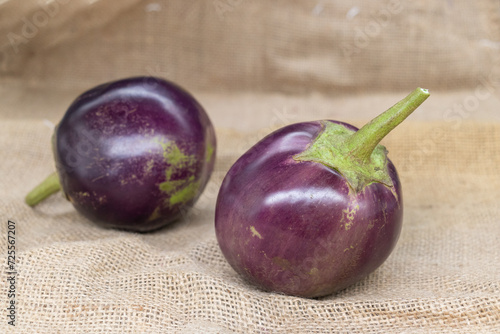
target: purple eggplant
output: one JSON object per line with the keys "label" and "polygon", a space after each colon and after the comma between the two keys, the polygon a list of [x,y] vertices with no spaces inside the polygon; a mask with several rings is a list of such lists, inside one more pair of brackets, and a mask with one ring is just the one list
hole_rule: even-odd
{"label": "purple eggplant", "polygon": [[200,104],[186,91],[174,83],[154,77],[134,77],[107,83],[84,92],[73,102],[56,128],[53,137],[53,150],[57,171],[38,186],[25,198],[28,205],[33,206],[52,193],[61,189],[77,210],[91,220],[106,227],[145,232],[159,228],[177,219],[193,205],[202,192],[212,173],[215,159],[216,141],[214,129],[208,116]]}
{"label": "purple eggplant", "polygon": [[325,296],[345,288],[371,273],[386,260],[395,246],[402,228],[403,208],[401,186],[396,169],[388,158],[386,148],[379,144],[380,140],[415,110],[429,95],[427,90],[418,88],[404,99],[360,129],[342,122],[328,120],[291,124],[268,135],[252,147],[234,163],[223,180],[217,199],[215,217],[215,229],[218,242],[223,254],[234,270],[250,282],[264,290],[309,298]]}

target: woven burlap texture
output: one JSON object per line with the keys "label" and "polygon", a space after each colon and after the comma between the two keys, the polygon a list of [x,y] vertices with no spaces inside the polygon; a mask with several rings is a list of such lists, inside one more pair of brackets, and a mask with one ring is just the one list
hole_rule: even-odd
{"label": "woven burlap texture", "polygon": [[[61,194],[54,195],[33,210],[22,203],[22,197],[29,188],[52,170],[52,157],[48,147],[51,131],[43,122],[12,122],[3,122],[0,129],[2,164],[2,205],[8,217],[16,221],[18,246],[18,333],[311,333],[426,332],[494,333],[500,323],[499,269],[500,251],[498,244],[500,210],[498,204],[500,156],[491,153],[500,151],[500,125],[463,124],[456,130],[443,123],[411,123],[391,135],[385,142],[396,165],[400,167],[405,197],[405,219],[401,238],[391,257],[368,278],[338,294],[315,300],[304,299],[263,292],[246,283],[227,264],[217,245],[213,229],[214,203],[220,181],[231,162],[238,158],[230,147],[248,145],[248,137],[219,129],[220,152],[217,168],[210,184],[195,208],[184,220],[151,234],[137,234],[103,229],[78,215]],[[435,132],[443,136],[429,145],[428,137]],[[1,231],[6,235],[6,222]],[[3,320],[0,328],[8,328]]]}
{"label": "woven burlap texture", "polygon": [[[7,220],[16,221],[16,298],[17,314],[16,327],[7,325],[8,274],[0,273],[0,333],[462,333],[500,333],[500,207],[498,203],[500,192],[500,6],[496,0],[464,1],[359,1],[171,0],[167,1],[55,0],[50,2],[6,0],[0,3],[0,209],[0,251],[7,262]],[[348,121],[359,127],[417,86],[430,88],[431,96],[421,108],[383,141],[401,176],[404,196],[404,225],[398,245],[385,263],[364,280],[339,293],[319,299],[305,299],[261,291],[238,277],[222,256],[214,234],[214,208],[219,186],[230,165],[248,148],[273,129],[294,122],[328,118]],[[59,121],[71,100],[84,90],[102,82],[136,74],[157,75],[177,82],[193,92],[208,112],[216,127],[218,142],[216,169],[202,197],[184,219],[154,233],[138,234],[101,228],[79,215],[59,192],[32,209],[22,202],[27,192],[55,169],[50,143],[53,125]]]}
{"label": "woven burlap texture", "polygon": [[264,0],[174,0],[145,3],[139,0],[112,1],[108,0],[53,0],[45,4],[37,0],[14,1],[3,0],[0,12],[0,72],[5,77],[23,80],[23,84],[82,88],[124,76],[145,74],[165,76],[191,89],[270,91],[281,91],[289,93],[359,91],[393,89],[413,89],[416,83],[429,89],[467,87],[476,85],[482,77],[488,76],[498,59],[498,42],[500,38],[500,6],[496,0],[413,1],[403,0],[368,1],[282,0],[269,2]]}

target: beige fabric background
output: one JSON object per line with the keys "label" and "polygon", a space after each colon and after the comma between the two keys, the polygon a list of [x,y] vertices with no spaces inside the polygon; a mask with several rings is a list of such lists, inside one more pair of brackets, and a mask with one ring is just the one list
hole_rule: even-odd
{"label": "beige fabric background", "polygon": [[[500,176],[500,3],[493,0],[402,1],[248,0],[180,1],[98,0],[0,1],[0,191],[2,264],[6,262],[8,218],[16,222],[17,270],[17,327],[7,326],[7,274],[0,274],[0,333],[18,333],[500,333]],[[344,120],[360,126],[418,86],[429,88],[432,95],[418,111],[384,140],[401,176],[405,198],[405,221],[400,241],[390,258],[371,276],[336,295],[312,300],[262,292],[244,282],[226,263],[218,247],[213,227],[215,197],[224,174],[239,155],[272,129],[294,122],[327,118]],[[89,87],[106,81],[137,74],[161,75],[188,88],[202,102],[216,127],[219,142],[216,170],[202,198],[184,220],[151,234],[138,234],[103,229],[78,215],[59,193],[32,209],[23,204],[24,194],[54,169],[50,146],[51,131],[75,96]]]}

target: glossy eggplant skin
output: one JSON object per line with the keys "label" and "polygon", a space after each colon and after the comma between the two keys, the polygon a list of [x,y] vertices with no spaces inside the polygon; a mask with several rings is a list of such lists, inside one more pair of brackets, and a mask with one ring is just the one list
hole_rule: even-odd
{"label": "glossy eggplant skin", "polygon": [[[310,298],[324,296],[343,289],[365,277],[383,263],[396,245],[401,229],[403,213],[401,186],[394,164],[388,160],[387,165],[394,187],[372,182],[357,193],[352,190],[344,177],[335,170],[320,163],[308,161],[297,161],[294,156],[304,151],[322,131],[322,122],[309,122],[289,125],[270,134],[255,145],[236,161],[223,181],[216,204],[215,229],[218,242],[223,254],[235,271],[263,290]],[[330,121],[355,131],[355,127],[342,122]]]}
{"label": "glossy eggplant skin", "polygon": [[212,172],[215,159],[216,140],[213,126],[202,106],[186,91],[172,82],[152,77],[134,77],[103,84],[80,95],[70,106],[55,130],[53,138],[53,148],[57,171],[62,190],[78,211],[91,220],[103,226],[142,232],[154,230],[176,220],[193,205],[202,192]]}

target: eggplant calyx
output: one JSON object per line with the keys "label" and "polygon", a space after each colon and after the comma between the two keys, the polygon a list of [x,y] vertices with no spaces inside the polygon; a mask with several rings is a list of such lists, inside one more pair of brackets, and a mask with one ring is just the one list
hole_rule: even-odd
{"label": "eggplant calyx", "polygon": [[294,156],[295,161],[316,161],[336,170],[344,176],[353,190],[359,192],[370,183],[376,182],[384,184],[390,188],[394,186],[387,167],[387,150],[380,142],[385,136],[402,122],[429,97],[428,89],[417,88],[403,99],[368,123],[357,131],[351,130],[342,125],[328,121],[322,121],[323,130],[306,150]]}
{"label": "eggplant calyx", "polygon": [[[195,156],[186,154],[183,150],[182,151],[174,141],[163,141],[155,137],[155,141],[162,147],[164,160],[169,165],[165,170],[165,181],[159,184],[159,190],[166,195],[165,206],[170,207],[179,204],[184,204],[195,198],[200,185],[199,180],[195,180],[195,170],[197,161]],[[179,173],[184,170],[186,170],[193,175],[183,178],[177,179]]]}
{"label": "eggplant calyx", "polygon": [[294,159],[298,161],[311,161],[320,163],[340,173],[347,181],[349,185],[355,192],[359,192],[367,185],[374,182],[381,183],[392,189],[393,183],[387,168],[387,149],[382,145],[376,146],[369,161],[365,163],[361,163],[350,155],[345,143],[356,131],[348,129],[343,125],[327,121],[321,121],[323,126],[323,130],[311,145],[304,151],[294,156]]}

